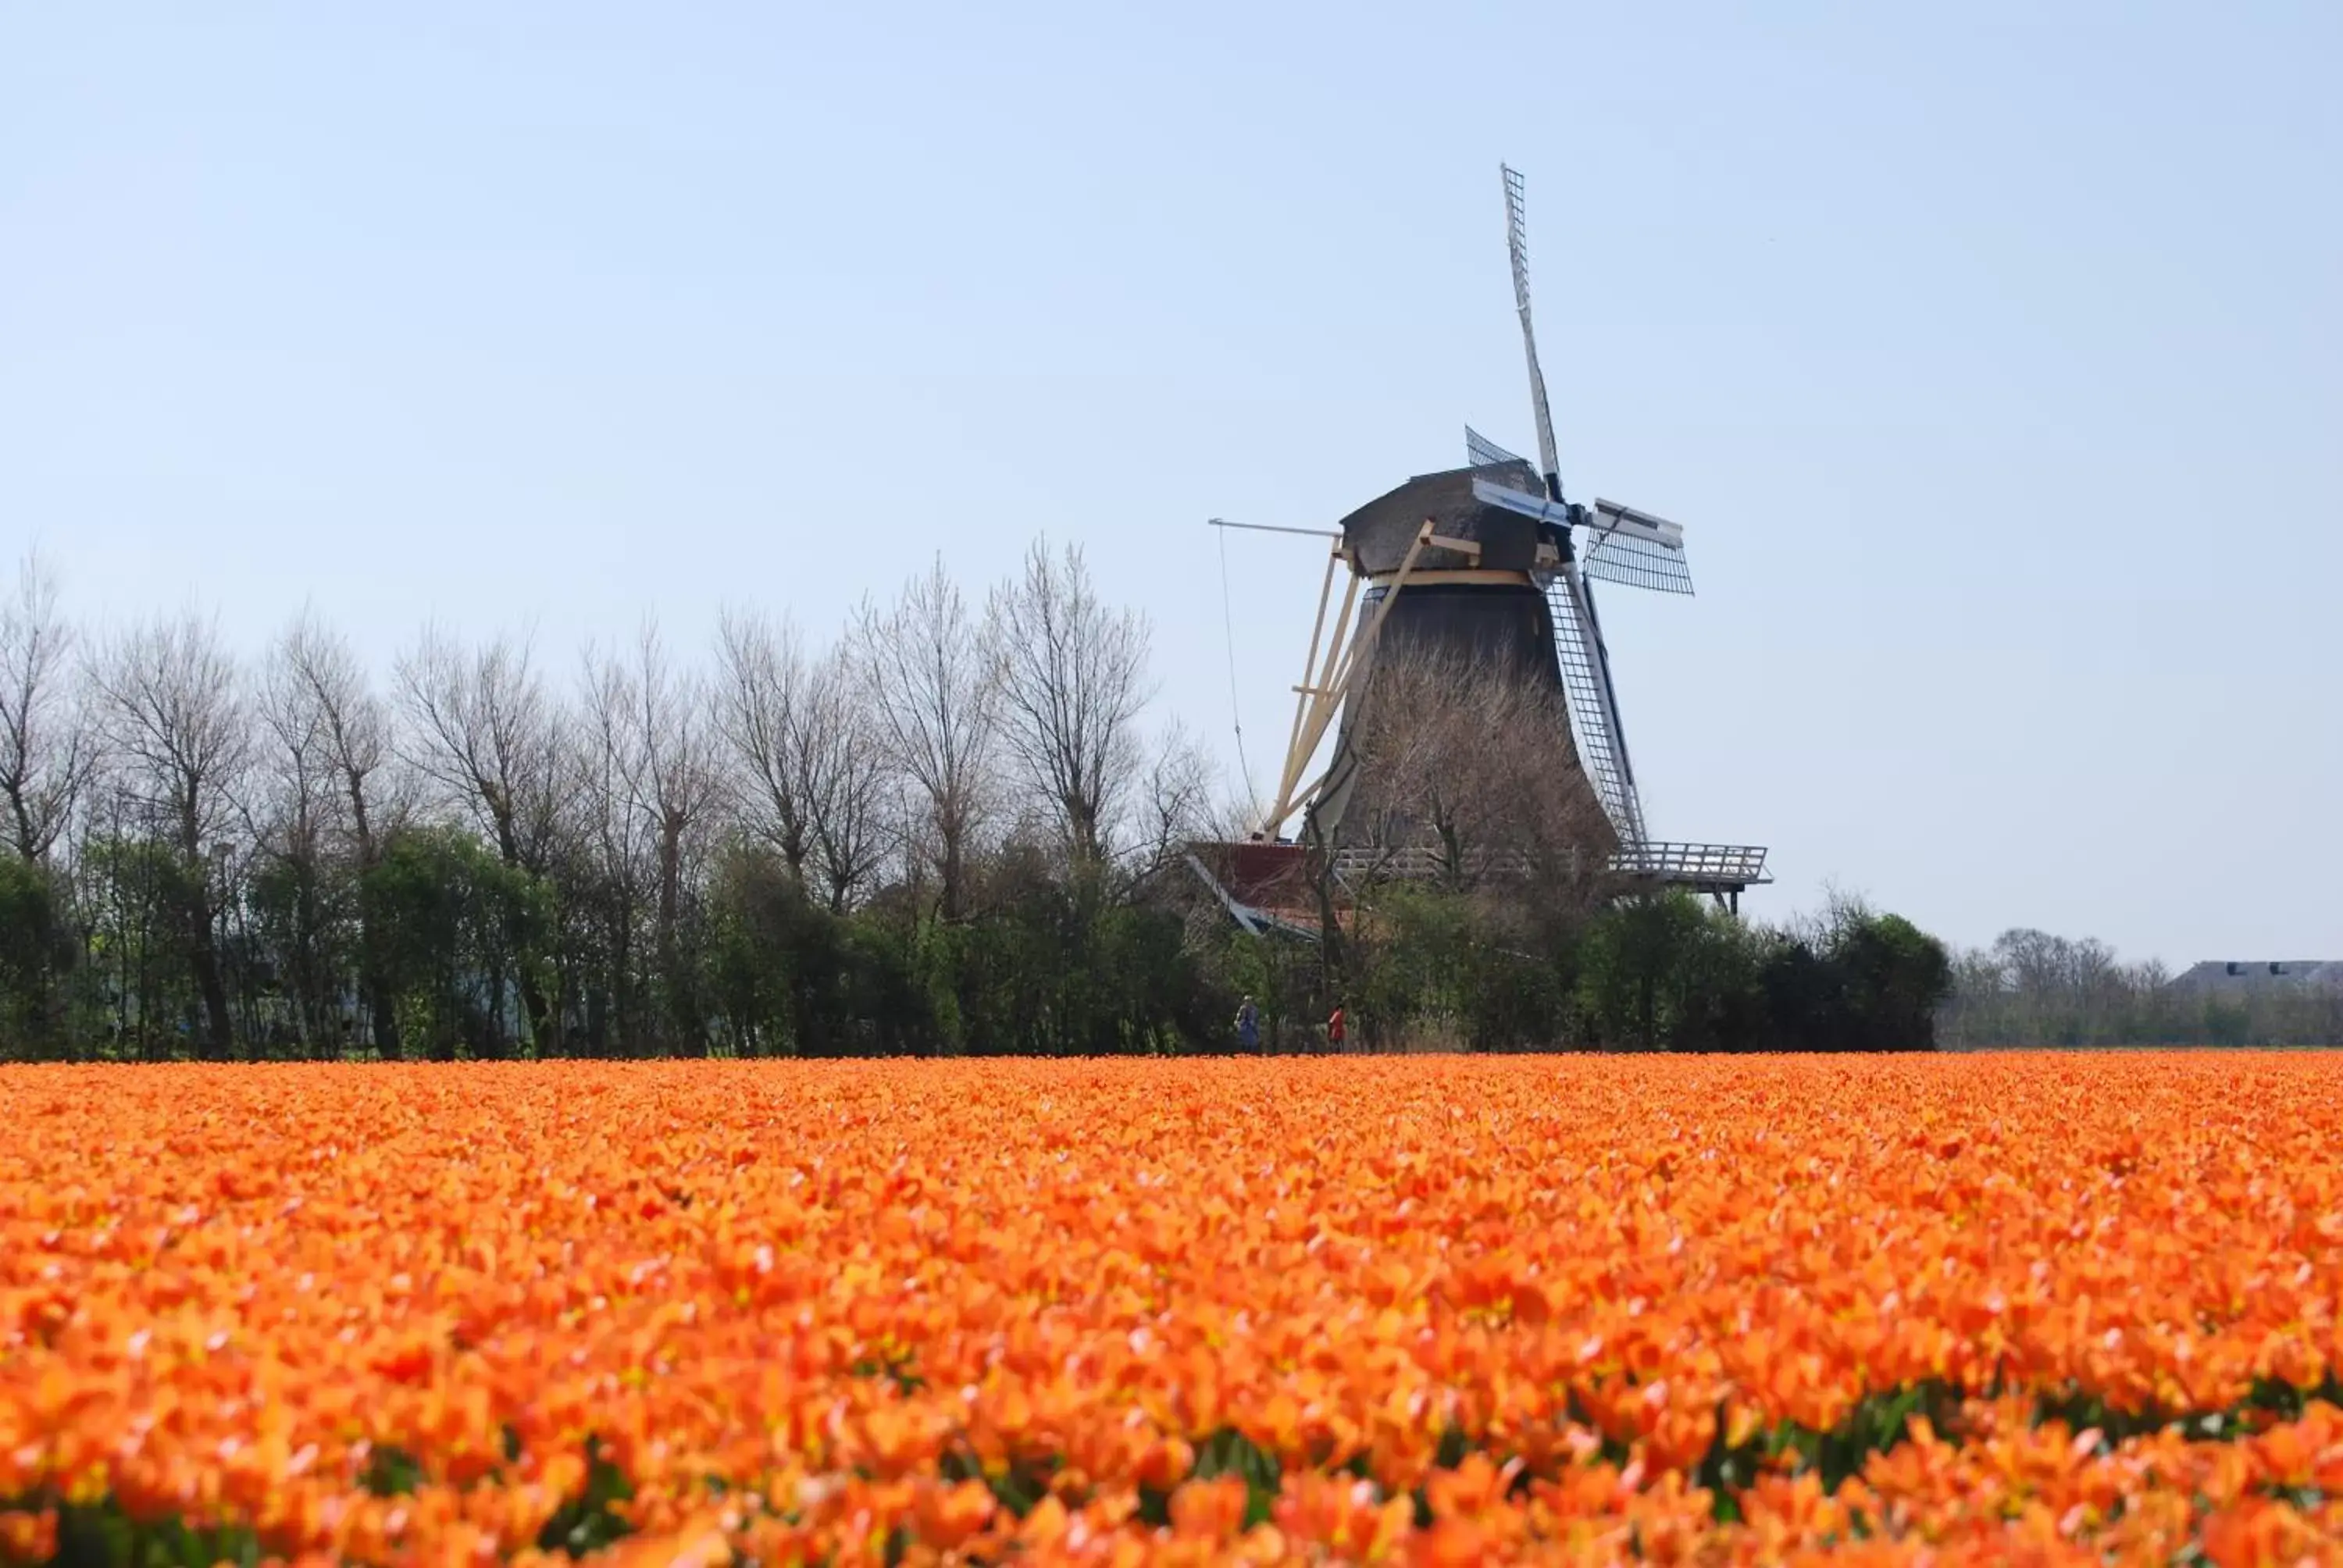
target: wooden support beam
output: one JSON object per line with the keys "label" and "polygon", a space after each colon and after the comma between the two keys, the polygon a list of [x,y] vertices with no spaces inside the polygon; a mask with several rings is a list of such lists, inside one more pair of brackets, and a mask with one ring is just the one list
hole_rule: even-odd
{"label": "wooden support beam", "polygon": [[1351,617],[1355,607],[1359,587],[1359,578],[1354,574],[1346,585],[1346,593],[1336,619],[1334,631],[1326,647],[1325,656],[1316,674],[1315,684],[1322,688],[1328,686],[1342,649],[1347,646],[1344,639],[1351,627]]}
{"label": "wooden support beam", "polygon": [[1413,573],[1416,561],[1433,536],[1431,521],[1427,518],[1389,586],[1373,618],[1348,650],[1338,676],[1329,683],[1339,691],[1347,687],[1355,666],[1371,648],[1384,618],[1388,616],[1399,595]]}
{"label": "wooden support beam", "polygon": [[[1286,769],[1265,832],[1272,836],[1302,798],[1295,792],[1302,770],[1316,750],[1365,653],[1370,648],[1421,555],[1433,537],[1432,521],[1426,518],[1372,619],[1348,648],[1330,648],[1327,656],[1331,666],[1339,652],[1342,656],[1338,669],[1319,682],[1320,691],[1309,705],[1307,716],[1290,749]],[[1346,595],[1345,617],[1351,605]]]}
{"label": "wooden support beam", "polygon": [[[1310,682],[1317,663],[1319,647],[1336,565],[1343,557],[1339,542],[1330,552],[1315,617],[1309,650],[1305,658],[1304,682]],[[1292,769],[1291,754],[1293,745],[1301,731],[1309,692],[1306,687],[1295,689],[1300,694],[1289,736],[1287,762],[1281,775],[1281,792],[1285,776]],[[1345,613],[1347,617],[1348,598],[1346,594]]]}
{"label": "wooden support beam", "polygon": [[[1263,837],[1273,837],[1276,829],[1292,812],[1296,797],[1293,789],[1316,747],[1314,739],[1305,745],[1302,737],[1314,706],[1306,695],[1297,705],[1296,720],[1271,814],[1263,822]],[[1305,670],[1305,680],[1311,680],[1319,703],[1327,700],[1334,667],[1342,651],[1359,589],[1359,579],[1354,573],[1346,582],[1345,595],[1337,616],[1332,636],[1326,645],[1324,659],[1315,671]]]}
{"label": "wooden support beam", "polygon": [[1322,787],[1332,769],[1331,762],[1329,767],[1322,771],[1305,786],[1296,790],[1294,799],[1298,801],[1307,801],[1314,798],[1319,789]]}

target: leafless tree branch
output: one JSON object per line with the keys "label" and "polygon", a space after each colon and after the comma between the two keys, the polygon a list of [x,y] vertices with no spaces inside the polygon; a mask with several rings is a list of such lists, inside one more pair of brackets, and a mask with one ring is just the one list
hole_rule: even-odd
{"label": "leafless tree branch", "polygon": [[[498,638],[469,656],[437,629],[427,628],[417,647],[397,664],[397,686],[407,720],[408,761],[425,779],[437,785],[449,807],[473,819],[506,865],[540,875],[548,870],[576,777],[562,721],[532,663],[528,645]],[[517,978],[534,1042],[540,1050],[558,1050],[560,1018],[534,968],[525,961]]]}
{"label": "leafless tree branch", "polygon": [[[320,771],[318,813],[344,845],[344,852],[360,878],[380,863],[386,837],[402,826],[412,804],[407,780],[394,765],[390,712],[342,635],[306,612],[286,630],[273,651],[266,683],[265,703],[284,754]],[[397,1058],[401,1049],[394,1000],[384,975],[380,932],[374,929],[360,902],[359,976],[375,1047],[385,1058]]]}
{"label": "leafless tree branch", "polygon": [[805,729],[809,760],[807,774],[814,849],[830,910],[840,913],[852,905],[880,870],[898,837],[890,807],[897,792],[870,704],[864,699],[850,654],[838,648],[814,667],[808,689],[809,719]]}
{"label": "leafless tree branch", "polygon": [[960,596],[938,558],[930,570],[910,580],[893,605],[883,611],[866,602],[856,615],[851,656],[889,760],[909,779],[917,811],[906,846],[938,876],[940,912],[950,920],[966,913],[970,861],[992,805],[992,766],[998,738],[996,687]]}
{"label": "leafless tree branch", "polygon": [[761,615],[726,611],[719,621],[715,709],[719,729],[743,777],[740,803],[747,828],[779,852],[792,876],[802,881],[813,849],[818,740],[810,673],[798,629],[786,620],[777,628]]}
{"label": "leafless tree branch", "polygon": [[542,870],[550,851],[567,791],[558,719],[533,662],[529,645],[498,638],[469,655],[437,628],[427,628],[415,648],[397,662],[397,691],[408,722],[407,761],[456,809],[472,817],[508,866]]}
{"label": "leafless tree branch", "polygon": [[1096,863],[1107,851],[1114,818],[1142,770],[1133,724],[1149,699],[1146,673],[1150,639],[1147,623],[1135,610],[1114,611],[1100,600],[1079,548],[1071,546],[1054,558],[1043,540],[1030,549],[1021,578],[996,588],[989,602],[986,641],[1003,718],[1001,739],[1011,759],[1055,810],[1071,853],[1078,863]]}
{"label": "leafless tree branch", "polygon": [[1477,886],[1498,868],[1510,878],[1528,874],[1548,884],[1560,876],[1592,885],[1616,839],[1574,754],[1566,704],[1560,688],[1491,660],[1443,651],[1406,648],[1379,657],[1350,733],[1361,779],[1345,819],[1344,838],[1385,856],[1430,853],[1442,878],[1457,889]]}
{"label": "leafless tree branch", "polygon": [[12,846],[25,860],[44,860],[62,835],[99,761],[98,738],[85,711],[73,678],[74,631],[58,615],[56,580],[37,555],[28,554],[21,565],[15,595],[0,607],[0,796],[5,796]]}
{"label": "leafless tree branch", "polygon": [[187,865],[192,892],[185,915],[193,977],[204,1004],[209,1052],[225,1058],[233,1049],[232,1027],[214,931],[216,910],[212,852],[227,850],[251,750],[247,704],[241,673],[220,640],[216,625],[191,612],[139,627],[107,645],[92,666],[90,677],[106,740],[127,795],[139,805],[154,830],[171,839]]}

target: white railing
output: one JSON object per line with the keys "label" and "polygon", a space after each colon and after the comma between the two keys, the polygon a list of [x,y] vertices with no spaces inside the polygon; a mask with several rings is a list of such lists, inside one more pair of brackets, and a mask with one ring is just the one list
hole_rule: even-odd
{"label": "white railing", "polygon": [[1767,850],[1761,847],[1715,844],[1649,842],[1624,848],[1611,858],[1611,869],[1617,874],[1678,882],[1737,882],[1745,884],[1766,880],[1765,867]]}
{"label": "white railing", "polygon": [[[1428,846],[1412,845],[1380,848],[1357,846],[1336,849],[1332,859],[1337,878],[1347,882],[1383,879],[1432,879],[1448,877],[1461,870],[1466,877],[1526,877],[1536,869],[1528,854],[1519,851],[1466,850],[1461,867],[1453,865],[1446,852]],[[1564,860],[1571,874],[1577,874],[1579,860],[1574,851]]]}
{"label": "white railing", "polygon": [[[1382,879],[1436,879],[1462,872],[1469,878],[1528,877],[1546,868],[1575,879],[1582,871],[1577,851],[1544,866],[1523,851],[1467,850],[1457,867],[1444,851],[1423,844],[1384,848],[1350,846],[1333,852],[1333,870],[1345,882]],[[1767,850],[1760,846],[1649,842],[1623,849],[1608,857],[1605,869],[1614,876],[1696,885],[1744,886],[1768,881],[1765,868]]]}

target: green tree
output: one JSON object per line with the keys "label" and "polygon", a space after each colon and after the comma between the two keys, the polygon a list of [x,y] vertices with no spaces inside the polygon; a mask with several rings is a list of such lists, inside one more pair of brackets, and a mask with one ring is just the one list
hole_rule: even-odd
{"label": "green tree", "polygon": [[85,841],[75,859],[87,961],[81,965],[85,1015],[125,1053],[146,1058],[180,1056],[194,1045],[202,1023],[186,948],[186,910],[193,897],[192,886],[202,875],[170,841],[113,831]]}
{"label": "green tree", "polygon": [[1715,943],[1710,917],[1692,894],[1680,889],[1629,897],[1604,912],[1590,923],[1581,960],[1580,999],[1596,1042],[1656,1050],[1671,1043],[1698,1011],[1702,1000],[1696,983],[1705,948]]}
{"label": "green tree", "polygon": [[242,890],[244,909],[272,988],[284,995],[300,1040],[315,1050],[339,1044],[345,992],[358,952],[356,881],[341,866],[331,864],[314,853],[267,858],[254,869]]}
{"label": "green tree", "polygon": [[940,1034],[929,988],[920,983],[917,943],[896,915],[873,911],[841,917],[814,900],[781,855],[761,845],[741,843],[719,853],[709,890],[705,980],[722,1040],[738,1054],[833,1057],[934,1051]]}
{"label": "green tree", "polygon": [[452,1060],[461,1051],[488,1058],[511,1054],[508,995],[522,993],[523,981],[543,986],[543,940],[552,927],[552,901],[547,885],[526,870],[506,863],[472,835],[458,829],[438,827],[405,829],[390,837],[377,863],[364,873],[359,890],[369,929],[380,935],[384,980],[395,999],[402,1039],[420,1045],[434,1060]]}
{"label": "green tree", "polygon": [[835,920],[812,905],[779,855],[761,847],[742,845],[719,856],[710,893],[709,990],[721,1022],[719,1032],[736,1053],[753,1056],[826,1054],[843,1029],[843,934]]}
{"label": "green tree", "polygon": [[1836,921],[1827,957],[1841,977],[1847,1028],[1842,1049],[1870,1050],[1934,1050],[1936,1012],[1951,990],[1952,965],[1946,946],[1901,917],[1856,909]]}
{"label": "green tree", "polygon": [[45,865],[17,857],[0,855],[0,1028],[7,1040],[41,1056],[63,1056],[69,1042],[62,1003],[64,983],[75,962],[75,947],[55,877]]}

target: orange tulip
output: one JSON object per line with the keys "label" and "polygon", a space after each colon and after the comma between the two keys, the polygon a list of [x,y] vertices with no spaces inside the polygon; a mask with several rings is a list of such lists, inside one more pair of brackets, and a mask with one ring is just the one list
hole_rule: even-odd
{"label": "orange tulip", "polygon": [[1062,1562],[1381,1561],[1980,1562],[2318,1560],[2343,1521],[2343,1412],[2318,1401],[2343,1372],[2343,1155],[2331,1133],[2343,1069],[2304,1055],[1715,1060],[1659,1059],[0,1068],[0,1557],[47,1559],[63,1505],[116,1508],[135,1530],[224,1530],[283,1560],[533,1561],[545,1532],[631,1563],[1026,1556]]}

